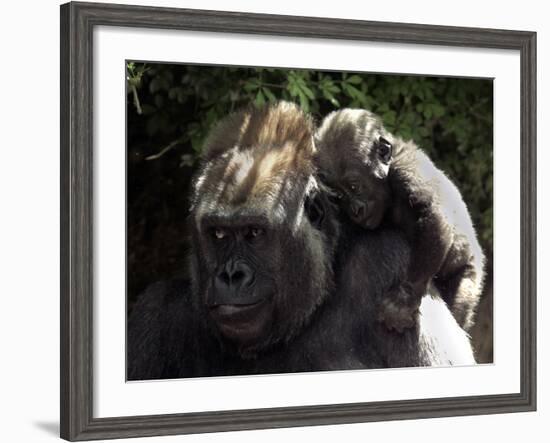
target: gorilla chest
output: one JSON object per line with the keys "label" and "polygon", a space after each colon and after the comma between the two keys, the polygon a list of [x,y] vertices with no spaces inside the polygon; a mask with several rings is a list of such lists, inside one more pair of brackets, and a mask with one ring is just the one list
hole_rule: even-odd
{"label": "gorilla chest", "polygon": [[350,328],[330,328],[330,330],[323,330],[316,327],[309,329],[289,343],[279,345],[273,349],[253,359],[243,362],[242,373],[264,373],[305,372],[339,370],[364,369],[378,366],[372,359],[366,342]]}

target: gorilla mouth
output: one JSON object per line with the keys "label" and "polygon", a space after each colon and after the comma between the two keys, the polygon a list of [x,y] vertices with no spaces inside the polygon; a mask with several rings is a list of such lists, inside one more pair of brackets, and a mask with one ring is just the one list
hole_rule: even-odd
{"label": "gorilla mouth", "polygon": [[217,325],[221,333],[228,338],[244,342],[250,341],[262,335],[264,329],[270,316],[269,309],[269,304],[267,298],[250,304],[231,304],[217,305],[210,308],[210,313]]}
{"label": "gorilla mouth", "polygon": [[231,304],[217,305],[211,309],[216,311],[217,315],[222,316],[228,316],[232,317],[240,313],[247,312],[254,308],[263,303],[263,300],[257,302],[246,304]]}
{"label": "gorilla mouth", "polygon": [[371,230],[378,228],[381,222],[381,217],[374,213],[367,213],[364,217],[356,218],[350,217],[354,223],[360,226],[364,229]]}

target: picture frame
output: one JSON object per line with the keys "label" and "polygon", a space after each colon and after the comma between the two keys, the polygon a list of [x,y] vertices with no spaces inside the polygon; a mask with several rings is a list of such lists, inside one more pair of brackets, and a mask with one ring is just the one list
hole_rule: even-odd
{"label": "picture frame", "polygon": [[[536,33],[530,32],[319,18],[88,3],[77,3],[61,5],[61,363],[61,437],[70,441],[302,426],[530,411],[536,410]],[[93,342],[94,211],[93,130],[94,103],[93,98],[93,29],[98,26],[162,29],[265,35],[287,37],[349,40],[472,48],[509,49],[520,53],[521,78],[520,147],[521,217],[520,370],[520,393],[340,404],[328,404],[279,408],[97,418],[93,413],[94,391]]]}

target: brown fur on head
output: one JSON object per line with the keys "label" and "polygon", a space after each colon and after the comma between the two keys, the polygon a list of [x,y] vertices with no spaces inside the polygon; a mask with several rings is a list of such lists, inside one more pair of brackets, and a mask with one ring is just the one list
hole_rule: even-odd
{"label": "brown fur on head", "polygon": [[[288,202],[297,200],[287,198],[289,194],[305,193],[313,171],[312,159],[314,154],[313,134],[314,128],[311,118],[296,105],[288,102],[280,102],[276,104],[257,109],[251,106],[227,117],[215,127],[205,143],[202,159],[203,165],[195,181],[195,193],[196,213],[200,218],[206,212],[213,210],[226,212],[229,217],[231,213],[262,207],[263,215],[278,221],[299,215],[299,209]],[[199,198],[207,194],[208,198]]]}
{"label": "brown fur on head", "polygon": [[209,136],[203,149],[203,158],[208,161],[215,157],[236,146],[243,150],[258,149],[262,147],[274,148],[281,147],[290,143],[296,148],[296,154],[310,155],[313,148],[312,141],[314,126],[311,117],[305,113],[294,103],[282,101],[272,105],[265,106],[260,109],[250,106],[227,117],[216,126]]}

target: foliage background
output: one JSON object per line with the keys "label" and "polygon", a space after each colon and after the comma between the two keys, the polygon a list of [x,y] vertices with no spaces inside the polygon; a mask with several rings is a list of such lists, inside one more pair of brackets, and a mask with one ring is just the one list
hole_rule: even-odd
{"label": "foliage background", "polygon": [[187,196],[190,178],[208,131],[218,120],[234,110],[251,102],[258,106],[281,99],[295,101],[319,121],[332,110],[345,107],[357,107],[369,109],[381,116],[387,128],[406,139],[413,139],[458,186],[470,210],[481,242],[488,259],[486,285],[472,337],[479,362],[492,362],[492,332],[493,172],[493,80],[461,78],[354,73],[271,68],[252,68],[127,62],[127,152],[128,160],[127,187],[128,307],[149,283],[184,272],[183,258],[187,248],[185,221],[188,210]]}

